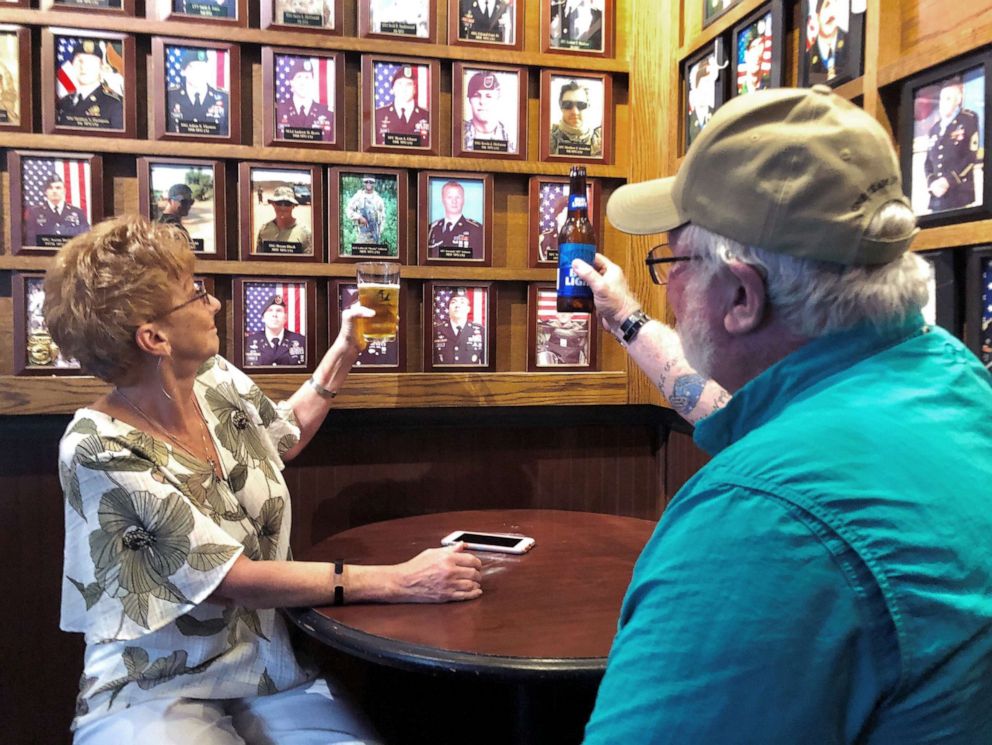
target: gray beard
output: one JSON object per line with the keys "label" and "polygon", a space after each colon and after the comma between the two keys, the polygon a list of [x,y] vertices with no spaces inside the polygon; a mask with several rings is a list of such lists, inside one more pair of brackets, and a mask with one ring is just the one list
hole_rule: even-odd
{"label": "gray beard", "polygon": [[704,303],[701,292],[692,294],[693,300],[686,306],[685,317],[678,322],[676,329],[683,347],[683,352],[688,363],[697,373],[707,379],[712,379],[713,363],[716,352],[716,347],[711,330],[704,321]]}

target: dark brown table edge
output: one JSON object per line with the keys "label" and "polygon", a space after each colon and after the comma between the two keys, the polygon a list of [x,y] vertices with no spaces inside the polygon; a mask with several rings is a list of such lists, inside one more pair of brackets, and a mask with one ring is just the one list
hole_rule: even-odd
{"label": "dark brown table edge", "polygon": [[332,620],[311,608],[286,608],[282,611],[296,626],[310,636],[332,648],[372,663],[385,665],[408,671],[450,674],[464,673],[497,681],[523,682],[544,680],[598,682],[605,670],[607,658],[529,658],[474,654],[397,641],[363,632]]}

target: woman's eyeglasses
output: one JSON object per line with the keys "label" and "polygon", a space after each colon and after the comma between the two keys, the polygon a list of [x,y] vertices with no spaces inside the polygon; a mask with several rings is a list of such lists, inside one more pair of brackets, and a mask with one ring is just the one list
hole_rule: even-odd
{"label": "woman's eyeglasses", "polygon": [[657,285],[667,285],[670,272],[674,264],[693,260],[697,258],[696,256],[683,256],[661,255],[663,252],[667,252],[671,248],[667,245],[662,245],[652,248],[645,259],[645,263],[648,267],[652,281]]}
{"label": "woman's eyeglasses", "polygon": [[190,299],[173,307],[152,319],[150,322],[160,320],[170,314],[196,302],[201,300],[205,304],[209,304],[209,292],[205,289],[197,291]]}

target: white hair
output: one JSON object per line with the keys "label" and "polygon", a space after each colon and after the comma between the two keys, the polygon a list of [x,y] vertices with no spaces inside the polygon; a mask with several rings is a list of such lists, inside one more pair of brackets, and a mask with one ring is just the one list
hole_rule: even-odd
{"label": "white hair", "polygon": [[[769,301],[780,320],[792,333],[810,338],[840,331],[865,323],[880,327],[904,321],[925,306],[928,296],[928,283],[932,270],[928,262],[909,252],[886,264],[866,266],[846,265],[797,257],[746,245],[689,223],[672,239],[689,247],[693,255],[703,260],[710,276],[731,260],[740,261],[757,269],[765,277]],[[915,218],[910,208],[900,202],[891,202],[880,209],[866,231],[867,238],[882,239],[906,235],[914,226]]]}

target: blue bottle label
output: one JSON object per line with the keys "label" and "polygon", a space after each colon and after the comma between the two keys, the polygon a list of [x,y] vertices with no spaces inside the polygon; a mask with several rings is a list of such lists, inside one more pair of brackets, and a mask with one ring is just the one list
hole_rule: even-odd
{"label": "blue bottle label", "polygon": [[587,199],[585,195],[579,194],[569,194],[568,206],[568,210],[585,209],[588,207]]}
{"label": "blue bottle label", "polygon": [[571,298],[592,298],[592,290],[572,270],[571,266],[573,259],[581,259],[592,266],[597,247],[593,244],[579,243],[560,243],[559,248],[559,259],[557,283],[557,291],[558,295]]}

